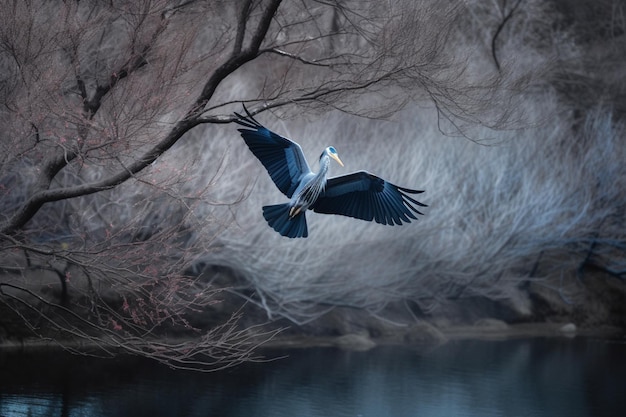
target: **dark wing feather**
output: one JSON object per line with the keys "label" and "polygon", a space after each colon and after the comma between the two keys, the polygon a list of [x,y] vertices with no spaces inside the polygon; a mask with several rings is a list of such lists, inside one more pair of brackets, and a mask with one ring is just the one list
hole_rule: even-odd
{"label": "dark wing feather", "polygon": [[235,113],[238,118],[235,122],[245,128],[238,129],[248,147],[264,166],[280,191],[290,198],[298,186],[303,175],[311,172],[300,146],[296,143],[273,132],[263,126],[257,121],[252,116],[244,106],[248,117]]}
{"label": "dark wing feather", "polygon": [[422,214],[415,206],[427,207],[408,195],[421,193],[422,191],[399,187],[365,171],[361,171],[347,175],[328,179],[325,190],[319,197],[312,207],[315,212],[329,214],[337,214],[389,225],[408,223],[413,219],[418,219],[414,214]]}

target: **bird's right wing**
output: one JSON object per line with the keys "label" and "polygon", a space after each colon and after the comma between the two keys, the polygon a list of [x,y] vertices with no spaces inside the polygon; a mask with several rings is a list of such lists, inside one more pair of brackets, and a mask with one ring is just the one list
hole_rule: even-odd
{"label": "bird's right wing", "polygon": [[298,144],[267,129],[252,117],[252,116],[244,106],[247,116],[234,113],[239,119],[234,121],[245,128],[238,129],[248,147],[264,166],[280,191],[284,193],[287,197],[291,198],[299,184],[302,176],[311,172],[301,148]]}
{"label": "bird's right wing", "polygon": [[424,192],[397,186],[365,171],[361,171],[346,175],[328,179],[325,189],[311,208],[316,212],[328,214],[338,214],[368,221],[374,220],[378,223],[392,225],[417,219],[413,213],[422,214],[415,206],[426,206],[408,195]]}

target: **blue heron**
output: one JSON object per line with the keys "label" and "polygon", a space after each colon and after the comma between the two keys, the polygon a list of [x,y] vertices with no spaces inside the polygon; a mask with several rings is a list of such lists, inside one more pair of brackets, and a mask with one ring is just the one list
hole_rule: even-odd
{"label": "blue heron", "polygon": [[343,166],[335,148],[330,146],[323,151],[319,159],[319,171],[315,174],[309,167],[300,145],[271,131],[259,123],[245,107],[246,116],[235,113],[238,118],[235,122],[245,128],[238,129],[248,147],[264,166],[278,189],[290,199],[288,203],[264,206],[263,215],[270,226],[283,236],[291,238],[308,237],[308,232],[305,214],[307,208],[319,213],[342,215],[386,225],[409,223],[418,218],[412,213],[421,214],[415,206],[427,207],[408,195],[422,193],[423,191],[399,187],[366,171],[360,171],[337,177],[327,178],[331,158]]}

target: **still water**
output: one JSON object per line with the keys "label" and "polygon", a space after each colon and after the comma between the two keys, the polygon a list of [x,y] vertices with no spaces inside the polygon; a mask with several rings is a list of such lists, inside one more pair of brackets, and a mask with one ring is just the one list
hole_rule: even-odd
{"label": "still water", "polygon": [[404,348],[379,348],[366,352],[347,352],[331,349],[314,349],[272,352],[267,355],[289,355],[283,359],[266,363],[248,364],[231,370],[208,374],[176,371],[148,362],[131,358],[104,361],[61,355],[0,355],[0,417],[25,416],[122,416],[321,417],[498,416],[626,416],[626,342],[576,338],[452,342],[427,352]]}

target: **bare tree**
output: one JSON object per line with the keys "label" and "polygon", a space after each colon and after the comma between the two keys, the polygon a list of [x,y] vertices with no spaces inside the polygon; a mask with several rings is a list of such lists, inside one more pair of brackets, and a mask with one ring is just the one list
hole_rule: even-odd
{"label": "bare tree", "polygon": [[[228,218],[205,218],[194,214],[197,205],[225,203],[213,200],[210,193],[222,172],[220,155],[215,155],[215,170],[203,187],[191,187],[203,174],[167,158],[182,142],[198,140],[201,125],[230,123],[241,102],[249,103],[253,113],[271,109],[321,111],[335,109],[370,117],[384,117],[403,107],[410,100],[426,98],[434,103],[441,119],[458,126],[477,117],[487,98],[476,86],[462,93],[462,66],[455,70],[445,46],[458,7],[439,3],[436,9],[416,1],[393,5],[361,1],[293,2],[282,4],[280,0],[248,0],[240,2],[143,0],[129,1],[6,2],[0,22],[1,105],[0,214],[0,302],[41,338],[62,341],[70,337],[108,354],[117,349],[152,357],[173,366],[214,369],[253,358],[252,348],[274,334],[242,329],[235,317],[218,317],[213,306],[223,295],[206,281],[185,275],[196,256],[213,250],[212,241],[229,222]],[[201,315],[216,315],[209,323],[194,323]],[[226,203],[235,203],[245,196],[245,192],[236,192]]]}

